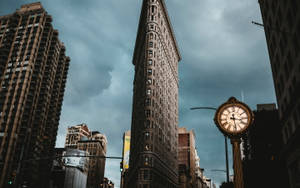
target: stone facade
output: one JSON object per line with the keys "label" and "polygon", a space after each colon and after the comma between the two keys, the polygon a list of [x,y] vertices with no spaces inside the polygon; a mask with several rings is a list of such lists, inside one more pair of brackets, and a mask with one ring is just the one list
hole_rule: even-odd
{"label": "stone facade", "polygon": [[177,133],[178,129],[178,63],[181,59],[176,42],[165,4],[163,0],[144,0],[143,2],[133,58],[133,63],[135,66],[134,89],[131,131],[131,142],[130,151],[129,174],[126,183],[135,188],[166,187],[178,187],[178,174],[177,153],[178,137]]}
{"label": "stone facade", "polygon": [[274,83],[279,111],[279,118],[282,124],[282,136],[284,141],[284,145],[282,151],[282,158],[285,159],[289,174],[290,184],[291,187],[300,187],[300,116],[300,96],[299,98],[300,88],[300,38],[298,34],[300,30],[300,2],[295,0],[259,0],[265,31],[269,54],[272,70]]}
{"label": "stone facade", "polygon": [[[58,31],[54,29],[51,23],[52,18],[44,9],[40,3],[31,3],[23,6],[14,13],[10,15],[0,17],[0,187],[5,187],[8,182],[17,185],[23,184],[29,187],[43,187],[48,185],[52,162],[49,156],[53,155],[59,121],[69,63],[70,59],[65,54],[65,48],[62,42],[58,38]],[[39,159],[48,157],[48,159],[41,160]]]}
{"label": "stone facade", "polygon": [[67,133],[65,141],[65,148],[72,148],[76,149],[78,141],[83,140],[88,140],[90,138],[91,134],[91,132],[86,124],[83,123],[75,126],[72,126],[67,128]]}

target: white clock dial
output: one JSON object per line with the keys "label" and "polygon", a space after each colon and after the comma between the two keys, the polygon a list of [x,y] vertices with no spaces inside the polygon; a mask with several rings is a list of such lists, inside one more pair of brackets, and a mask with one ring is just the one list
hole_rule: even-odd
{"label": "white clock dial", "polygon": [[223,134],[224,134],[232,138],[241,136],[248,128],[252,123],[254,119],[254,118],[253,114],[251,110],[247,105],[233,97],[230,97],[227,102],[223,103],[216,111],[214,120],[217,126]]}
{"label": "white clock dial", "polygon": [[247,113],[242,107],[233,105],[231,106],[225,107],[221,113],[220,120],[221,126],[226,130],[230,132],[239,132],[243,130],[247,127],[248,121],[248,115]]}

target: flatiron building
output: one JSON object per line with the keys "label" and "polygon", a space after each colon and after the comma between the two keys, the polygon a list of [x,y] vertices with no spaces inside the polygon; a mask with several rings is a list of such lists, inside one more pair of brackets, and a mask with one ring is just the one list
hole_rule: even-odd
{"label": "flatiron building", "polygon": [[51,23],[52,18],[44,9],[40,3],[34,3],[21,6],[15,13],[8,15],[0,16],[0,187],[14,186],[33,187],[47,187],[49,182],[50,170],[52,163],[51,157],[54,153],[54,149],[62,104],[70,58],[65,55],[65,49],[64,45],[58,38],[58,31],[54,29]]}
{"label": "flatiron building", "polygon": [[133,57],[133,63],[135,67],[133,94],[133,108],[132,113],[131,138],[129,168],[128,175],[125,180],[126,187],[133,188],[155,188],[159,187],[170,188],[178,187],[178,161],[177,157],[178,135],[178,63],[181,59],[164,0],[143,0],[142,7]]}

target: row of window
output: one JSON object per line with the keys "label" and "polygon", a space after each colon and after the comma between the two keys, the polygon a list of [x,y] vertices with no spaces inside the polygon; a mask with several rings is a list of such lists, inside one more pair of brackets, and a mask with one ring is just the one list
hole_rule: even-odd
{"label": "row of window", "polygon": [[[19,72],[23,74],[20,76],[24,77],[27,69],[27,67],[23,67],[22,71],[21,72],[20,67],[19,67],[15,70],[15,74],[18,74]],[[5,75],[5,77],[4,77],[6,80],[10,78],[11,79],[12,78],[12,74],[9,72],[8,71]],[[14,79],[15,77],[14,82],[18,76],[18,75],[14,77]],[[32,69],[30,69],[30,72],[32,72]]]}
{"label": "row of window", "polygon": [[[158,141],[166,144],[163,146],[167,151],[171,151],[171,148],[174,152],[175,150],[175,148],[173,147],[171,147],[171,142],[172,138],[170,138],[170,131],[172,130],[168,129],[165,131],[167,131],[167,135],[163,134],[163,133],[162,129],[157,126],[155,126],[155,130],[156,130],[154,134],[155,137],[158,138]],[[154,140],[153,133],[148,131],[147,131],[143,133],[143,140],[147,142],[148,141],[153,140]],[[148,151],[152,151],[152,146],[147,143],[146,143],[144,147],[144,150]],[[176,133],[174,138],[177,139],[177,135]],[[155,125],[154,122],[153,125]],[[172,142],[173,143],[174,139]],[[157,152],[157,149],[156,150]]]}
{"label": "row of window", "polygon": [[[166,41],[166,45],[170,48],[171,48],[171,53],[172,55],[170,56],[174,58],[174,61],[176,61],[175,54],[176,53],[173,47],[172,45],[171,47],[171,43],[169,39],[168,41],[168,32],[166,32],[167,30],[167,25],[166,27],[162,18],[160,21],[160,24],[163,29],[160,33],[165,36],[162,38],[165,38],[167,42]],[[155,17],[156,12],[155,10],[157,9],[156,6],[152,5],[151,8],[152,10],[150,18],[151,18],[150,21],[156,21],[156,15]],[[155,32],[157,29],[157,27],[153,25],[155,24],[150,24],[150,30],[155,28]],[[158,17],[160,18],[160,13],[158,13]]]}
{"label": "row of window", "polygon": [[[292,87],[296,86],[296,74],[299,74],[296,72],[293,73],[291,72],[284,74],[283,73],[279,76],[277,76],[276,83],[278,95],[282,97],[282,92],[286,90],[287,87],[289,89],[289,93],[291,96],[293,88]],[[288,83],[290,78],[291,80],[292,78],[290,86],[288,87],[289,86],[285,83]],[[293,67],[293,70],[300,72],[300,65],[298,69],[294,69]]]}
{"label": "row of window", "polygon": [[[161,97],[159,98],[159,102],[161,105],[164,101],[165,103],[164,99],[165,91],[164,93],[162,87],[161,89],[160,87],[158,92],[156,92],[156,97]],[[153,94],[154,97],[155,95],[155,89],[147,88],[146,91],[146,95],[149,97]],[[170,96],[167,96],[168,100],[167,100],[169,103],[165,105],[169,105],[168,108],[170,111],[171,107],[170,109],[170,104],[173,104],[177,106],[177,105],[176,101],[174,101],[172,101]],[[145,103],[146,106],[150,106],[151,104],[150,98],[146,98]],[[176,100],[176,99],[177,98],[175,94],[175,99]],[[170,93],[171,90],[167,91]],[[153,82],[154,84],[154,79]]]}
{"label": "row of window", "polygon": [[[8,68],[13,67],[11,66],[13,65],[11,61],[9,64],[8,62]],[[24,61],[23,65],[28,65],[29,61]],[[21,66],[22,62],[16,62],[17,66]]]}
{"label": "row of window", "polygon": [[[163,37],[169,42],[166,42],[167,46],[172,48],[172,57],[175,57],[175,52],[176,53],[173,47],[172,45],[171,47],[171,43],[169,39],[168,41],[168,33],[166,32],[167,30],[167,26],[165,24],[163,17],[160,19],[160,14],[158,11],[158,16],[159,20],[157,21],[160,21],[160,27],[164,28],[163,29],[160,33],[165,36]],[[154,5],[152,5],[151,8],[150,21],[156,21],[156,16],[155,16],[157,12],[157,7]],[[157,27],[153,25],[155,24],[150,24],[150,28],[148,28],[153,30],[155,27],[155,32],[157,29]],[[173,59],[176,60],[175,58]]]}
{"label": "row of window", "polygon": [[283,79],[282,74],[280,77],[280,81],[276,83],[277,85],[277,94],[280,98],[279,100],[281,111],[284,113],[289,107],[292,103],[291,102],[293,99],[297,97],[296,89],[297,85],[297,82],[295,74],[292,79],[292,83],[291,81],[289,85],[285,84],[288,82],[284,82]]}
{"label": "row of window", "polygon": [[[170,50],[167,51],[172,55],[165,55],[168,56],[171,60],[172,58],[172,61],[176,62],[175,53],[176,53],[173,46],[171,46],[171,44],[170,40],[167,40],[167,38],[165,39],[169,42],[165,43],[169,46],[168,47]],[[153,36],[154,36],[154,40],[156,40],[156,36],[157,36],[156,34],[151,32],[150,34],[149,32],[149,42],[148,44],[150,48],[156,48],[156,43],[151,40],[153,40]],[[148,51],[148,56],[151,57],[156,57],[155,49],[154,52],[151,50]],[[161,49],[162,45],[159,45],[162,43],[158,43],[158,47],[159,47],[158,49],[159,51],[158,55],[160,58],[161,54]],[[150,28],[154,27],[151,23]],[[155,27],[156,29],[156,26]]]}
{"label": "row of window", "polygon": [[298,104],[295,108],[294,112],[291,115],[290,113],[290,117],[288,121],[284,127],[282,131],[283,131],[283,137],[286,144],[288,140],[292,135],[293,135],[297,128],[298,126],[299,128],[299,122],[300,118],[299,120],[300,108],[300,104]]}

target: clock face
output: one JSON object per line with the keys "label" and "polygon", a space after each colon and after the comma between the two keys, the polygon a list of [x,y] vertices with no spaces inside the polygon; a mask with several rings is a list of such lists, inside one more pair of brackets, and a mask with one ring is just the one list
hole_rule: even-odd
{"label": "clock face", "polygon": [[245,109],[235,105],[225,107],[221,113],[220,120],[221,124],[219,125],[221,126],[226,130],[229,132],[239,132],[243,130],[247,127],[249,122],[248,117],[249,116],[245,110]]}
{"label": "clock face", "polygon": [[252,122],[253,118],[252,112],[248,106],[243,103],[240,102],[235,99],[235,101],[233,102],[227,102],[220,106],[216,113],[215,120],[216,123],[219,128],[223,133],[231,135],[238,135],[246,131],[246,130]]}

